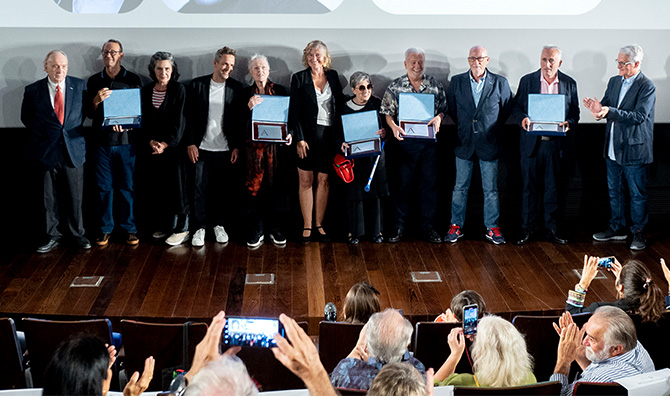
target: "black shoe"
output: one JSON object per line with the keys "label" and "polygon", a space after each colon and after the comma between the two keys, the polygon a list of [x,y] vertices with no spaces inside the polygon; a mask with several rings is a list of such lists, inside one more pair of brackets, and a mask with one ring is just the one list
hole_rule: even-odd
{"label": "black shoe", "polygon": [[596,241],[604,242],[612,240],[621,241],[627,239],[627,234],[625,230],[614,231],[610,227],[606,231],[598,233],[593,234],[592,238]]}
{"label": "black shoe", "polygon": [[387,242],[392,243],[398,243],[402,238],[403,233],[402,229],[398,228],[399,229],[396,229],[394,233],[390,235],[390,236],[387,240]]}
{"label": "black shoe", "polygon": [[96,243],[97,246],[104,246],[108,245],[111,234],[107,233],[103,233],[97,238]]}
{"label": "black shoe", "polygon": [[384,242],[384,239],[382,235],[380,234],[378,234],[378,235],[374,237],[372,241],[377,244],[380,244]]}
{"label": "black shoe", "polygon": [[270,233],[270,238],[273,244],[279,246],[287,245],[286,244],[286,239],[282,233],[278,230],[275,230]]}
{"label": "black shoe", "polygon": [[523,245],[527,244],[530,240],[531,236],[531,233],[529,229],[523,229],[520,237],[518,241],[517,240],[517,245]]}
{"label": "black shoe", "polygon": [[46,253],[57,247],[60,243],[59,239],[55,238],[51,238],[47,243],[37,248],[36,251],[38,253]]}
{"label": "black shoe", "polygon": [[247,242],[247,246],[251,248],[256,248],[260,246],[263,243],[264,239],[264,235],[262,232],[258,231],[253,233]]}
{"label": "black shoe", "polygon": [[555,230],[550,230],[547,232],[547,236],[548,240],[555,244],[565,245],[568,243],[567,239],[561,238],[557,233]]}
{"label": "black shoe", "polygon": [[[312,233],[312,229],[310,228],[304,228],[303,231],[303,235],[301,235],[300,241],[306,244],[310,242],[311,241]],[[305,236],[304,233],[304,231],[309,231],[309,235]]]}
{"label": "black shoe", "polygon": [[630,247],[631,250],[642,250],[646,248],[646,239],[643,233],[641,232],[637,232],[633,233],[633,238]]}
{"label": "black shoe", "polygon": [[442,242],[442,238],[441,237],[435,230],[432,229],[427,232],[424,233],[424,239],[428,242],[435,244],[438,244]]}
{"label": "black shoe", "polygon": [[79,248],[87,250],[91,248],[91,246],[90,242],[86,237],[82,236],[78,237],[77,237],[75,241],[76,244]]}
{"label": "black shoe", "polygon": [[320,242],[330,242],[330,239],[328,235],[325,231],[323,227],[324,226],[316,226],[317,232],[316,234]]}
{"label": "black shoe", "polygon": [[348,241],[349,244],[355,246],[359,245],[360,241],[359,238],[353,236],[349,236]]}

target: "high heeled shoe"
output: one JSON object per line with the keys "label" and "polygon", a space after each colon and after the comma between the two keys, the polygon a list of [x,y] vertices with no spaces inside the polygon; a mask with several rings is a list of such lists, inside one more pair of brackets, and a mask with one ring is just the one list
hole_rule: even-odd
{"label": "high heeled shoe", "polygon": [[[312,229],[310,228],[303,228],[303,234],[301,237],[300,241],[306,244],[310,242],[311,242],[312,234]],[[310,232],[308,236],[306,236],[304,235],[304,231],[308,231]]]}
{"label": "high heeled shoe", "polygon": [[317,234],[316,232],[319,241],[322,242],[330,242],[330,238],[323,228],[323,226],[316,226],[317,232]]}

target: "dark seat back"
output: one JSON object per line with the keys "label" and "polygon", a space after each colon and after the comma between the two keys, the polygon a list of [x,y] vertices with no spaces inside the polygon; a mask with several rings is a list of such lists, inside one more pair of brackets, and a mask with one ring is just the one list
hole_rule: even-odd
{"label": "dark seat back", "polygon": [[616,383],[579,382],[578,382],[576,382],[572,395],[577,396],[627,396],[628,392],[626,388]]}
{"label": "dark seat back", "polygon": [[108,319],[103,319],[72,321],[57,321],[28,318],[24,318],[22,321],[26,339],[26,343],[30,365],[31,375],[33,382],[33,387],[42,387],[44,371],[50,360],[60,343],[78,334],[84,334],[97,337],[107,344],[112,345],[112,334],[111,323]]}
{"label": "dark seat back", "polygon": [[354,348],[359,337],[360,332],[365,324],[354,324],[342,322],[334,322],[322,321],[319,325],[319,353],[320,359],[326,371],[330,374],[340,361],[346,357]]}
{"label": "dark seat back", "polygon": [[454,396],[534,396],[545,395],[556,396],[560,395],[561,389],[561,383],[557,381],[552,381],[548,382],[542,382],[528,385],[513,387],[454,387]]}
{"label": "dark seat back", "polygon": [[[125,357],[124,364],[128,378],[136,371],[142,374],[146,357],[153,356],[155,360],[154,376],[147,391],[158,391],[165,390],[169,384],[169,379],[167,385],[162,384],[164,369],[169,378],[169,369],[178,369],[188,370],[195,351],[196,345],[204,338],[207,331],[207,323],[189,323],[188,327],[186,348],[188,355],[185,361],[183,356],[184,346],[184,324],[172,324],[150,323],[131,320],[121,320],[121,327]],[[188,368],[183,368],[185,363]]]}
{"label": "dark seat back", "polygon": [[[255,380],[258,386],[260,391],[268,391],[298,389],[305,389],[305,383],[285,367],[274,356],[271,350],[267,348],[243,347],[237,355],[245,364],[251,378]],[[308,326],[308,322],[298,322],[298,324],[307,334]]]}
{"label": "dark seat back", "polygon": [[632,315],[631,317],[636,327],[638,341],[643,345],[648,352],[657,369],[666,368],[670,367],[670,344],[664,342],[670,334],[670,313],[666,313],[656,322],[649,322],[643,323],[639,315]]}
{"label": "dark seat back", "polygon": [[[417,322],[415,326],[414,341],[414,357],[423,363],[426,369],[433,368],[437,371],[443,364],[450,354],[450,348],[448,344],[448,336],[452,329],[462,325],[458,323]],[[466,354],[464,353],[455,370],[456,373],[472,373],[473,371]],[[466,338],[466,348],[470,350],[470,342]]]}
{"label": "dark seat back", "polygon": [[0,379],[0,389],[13,389],[26,387],[21,348],[17,337],[15,325],[13,319],[9,318],[0,318],[0,372],[3,376]]}

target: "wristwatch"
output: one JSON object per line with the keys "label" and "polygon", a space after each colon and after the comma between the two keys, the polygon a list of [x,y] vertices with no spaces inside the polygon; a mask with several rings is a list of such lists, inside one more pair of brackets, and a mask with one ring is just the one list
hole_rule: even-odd
{"label": "wristwatch", "polygon": [[185,392],[186,388],[188,385],[188,380],[185,376],[185,372],[181,373],[178,373],[172,381],[170,385],[170,394],[176,396],[182,396]]}

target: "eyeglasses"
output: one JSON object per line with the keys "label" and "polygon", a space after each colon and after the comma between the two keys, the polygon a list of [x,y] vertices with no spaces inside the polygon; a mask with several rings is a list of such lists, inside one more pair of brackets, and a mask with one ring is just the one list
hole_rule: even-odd
{"label": "eyeglasses", "polygon": [[622,62],[618,61],[618,59],[614,61],[616,62],[618,68],[621,68],[631,64],[633,64],[636,62],[631,61],[623,63],[625,62]]}
{"label": "eyeglasses", "polygon": [[108,51],[103,50],[101,53],[103,56],[112,55],[110,56],[114,57],[122,52],[114,50]]}
{"label": "eyeglasses", "polygon": [[363,91],[367,89],[368,90],[372,90],[373,86],[370,84],[366,85],[368,86],[363,85],[357,86],[358,90]]}
{"label": "eyeglasses", "polygon": [[482,62],[490,58],[487,56],[483,56],[485,57],[469,57],[467,58],[469,62]]}

